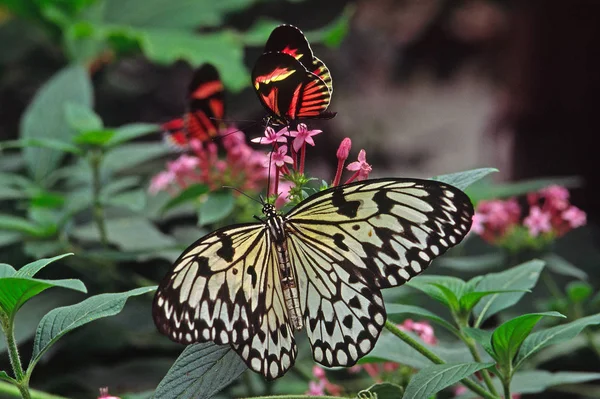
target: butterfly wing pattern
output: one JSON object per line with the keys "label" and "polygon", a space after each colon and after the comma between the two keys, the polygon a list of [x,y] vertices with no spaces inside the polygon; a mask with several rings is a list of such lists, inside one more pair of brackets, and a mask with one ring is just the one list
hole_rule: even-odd
{"label": "butterfly wing pattern", "polygon": [[225,114],[224,99],[224,88],[218,72],[212,64],[205,64],[195,71],[188,86],[187,101],[187,108],[184,116],[170,121],[162,125],[165,135],[165,140],[177,148],[186,149],[189,145],[189,140],[194,139],[205,142],[217,136],[220,127]]}
{"label": "butterfly wing pattern", "polygon": [[473,210],[470,200],[463,192],[447,184],[429,180],[388,178],[361,181],[324,190],[304,200],[284,216],[278,215],[270,204],[264,206],[265,222],[223,228],[202,238],[184,252],[160,285],[153,304],[153,317],[160,331],[175,341],[184,343],[213,341],[218,344],[230,344],[252,369],[270,379],[280,377],[293,365],[298,351],[292,333],[306,326],[315,361],[326,366],[350,366],[372,350],[387,318],[380,289],[401,285],[427,268],[433,259],[461,241],[470,229]]}
{"label": "butterfly wing pattern", "polygon": [[327,111],[333,90],[331,75],[324,63],[313,55],[311,48],[303,33],[297,28],[290,25],[282,25],[273,30],[265,46],[264,53],[258,58],[252,73],[252,80],[257,96],[267,111],[273,123],[279,125],[289,125],[301,119],[329,119],[334,117],[337,113]]}

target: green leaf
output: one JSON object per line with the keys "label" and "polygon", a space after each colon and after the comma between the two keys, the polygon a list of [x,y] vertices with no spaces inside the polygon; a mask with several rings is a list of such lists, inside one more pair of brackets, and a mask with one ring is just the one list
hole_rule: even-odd
{"label": "green leaf", "polygon": [[548,316],[555,317],[565,317],[557,312],[540,313],[528,314],[517,317],[506,322],[499,326],[492,334],[492,346],[496,355],[496,359],[502,364],[507,365],[512,363],[523,342],[531,332],[534,327],[542,317]]}
{"label": "green leaf", "polygon": [[[544,262],[540,260],[532,260],[502,272],[488,274],[481,280],[477,287],[477,291],[512,290],[528,290],[534,287],[544,266]],[[525,292],[516,292],[514,293],[496,294],[482,299],[476,306],[474,311],[477,316],[474,326],[479,327],[483,321],[495,314],[517,303],[523,296]]]}
{"label": "green leaf", "polygon": [[6,246],[14,244],[23,240],[23,235],[20,233],[16,232],[0,231],[0,247]]}
{"label": "green leaf", "polygon": [[530,192],[536,191],[554,184],[560,185],[569,188],[582,186],[582,180],[580,177],[572,176],[570,177],[554,177],[530,180],[523,180],[518,182],[504,183],[500,184],[491,182],[486,179],[470,187],[468,191],[469,196],[477,203],[482,200],[505,198],[524,195]]}
{"label": "green leaf", "polygon": [[135,190],[127,191],[110,196],[102,200],[103,204],[112,206],[125,208],[135,212],[140,212],[144,210],[146,205],[146,200],[147,196],[145,191],[141,189],[137,189]]}
{"label": "green leaf", "polygon": [[[458,278],[446,276],[428,276],[420,275],[411,280],[406,284],[423,292],[434,299],[453,309],[458,310],[458,298],[462,296],[465,288],[465,282]],[[440,287],[446,287],[443,289]]]}
{"label": "green leaf", "polygon": [[[92,86],[87,72],[83,66],[73,65],[60,71],[51,78],[38,92],[23,115],[21,122],[20,139],[46,139],[69,142],[73,132],[66,120],[63,108],[64,104],[69,101],[91,107],[92,103]],[[45,148],[32,148],[26,147],[23,152],[31,176],[38,182],[42,182],[44,177],[56,168],[63,156],[63,152]]]}
{"label": "green leaf", "polygon": [[468,293],[462,296],[459,301],[460,307],[462,311],[466,313],[471,311],[479,302],[482,299],[487,296],[498,294],[504,294],[520,292],[526,293],[527,292],[532,292],[529,290],[495,290],[493,291],[477,291]]}
{"label": "green leaf", "polygon": [[84,131],[80,133],[73,137],[73,142],[79,145],[99,147],[103,146],[113,138],[115,134],[114,130],[108,129],[103,130],[94,130]]}
{"label": "green leaf", "polygon": [[140,46],[145,54],[153,61],[160,64],[171,64],[178,60],[185,60],[195,67],[205,63],[211,63],[218,69],[225,85],[233,91],[239,91],[248,86],[250,79],[248,72],[243,62],[243,43],[237,35],[232,32],[227,31],[199,34],[192,32],[151,28],[139,31]]}
{"label": "green leaf", "polygon": [[108,183],[102,187],[100,197],[102,201],[116,194],[125,190],[137,187],[140,185],[140,180],[141,180],[139,176],[126,176],[126,177],[115,179]]}
{"label": "green leaf", "polygon": [[479,180],[491,173],[499,171],[494,168],[479,168],[481,169],[476,169],[450,174],[435,176],[430,179],[435,180],[449,184],[461,190],[465,190],[469,186]]}
{"label": "green leaf", "polygon": [[365,395],[371,394],[375,394],[377,399],[395,399],[402,398],[404,391],[403,387],[392,383],[386,382],[378,383],[371,386],[365,390],[360,391],[358,394],[358,398],[364,398],[371,397]]}
{"label": "green leaf", "polygon": [[17,271],[15,277],[22,277],[27,278],[32,277],[49,264],[64,258],[75,254],[71,253],[67,253],[65,254],[59,255],[52,258],[40,259],[24,266]]}
{"label": "green leaf", "polygon": [[189,202],[194,201],[198,201],[199,197],[209,192],[210,190],[208,186],[203,184],[195,184],[188,187],[166,203],[162,208],[162,213],[177,206]]}
{"label": "green leaf", "polygon": [[114,129],[115,133],[112,138],[105,143],[106,147],[114,147],[118,145],[142,136],[146,135],[150,133],[154,133],[160,130],[160,126],[154,124],[137,123],[133,124],[130,124]]}
{"label": "green leaf", "polygon": [[385,306],[388,316],[398,314],[410,314],[422,317],[427,319],[440,325],[444,327],[451,332],[458,336],[458,330],[451,324],[439,316],[430,311],[420,307],[416,306],[400,304],[386,304]]}
{"label": "green leaf", "polygon": [[30,204],[31,207],[48,208],[58,208],[62,206],[65,201],[64,195],[47,192],[38,192],[31,197]]}
{"label": "green leaf", "polygon": [[526,338],[518,354],[516,361],[516,368],[526,359],[545,347],[570,340],[579,334],[587,326],[600,324],[600,314],[585,317],[571,322],[535,332]]}
{"label": "green leaf", "polygon": [[51,150],[55,152],[63,152],[78,155],[83,155],[83,151],[78,147],[70,143],[55,139],[41,138],[25,138],[18,140],[8,141],[0,143],[0,149],[17,148],[31,149],[42,149]]}
{"label": "green leaf", "polygon": [[16,271],[12,266],[8,264],[0,263],[0,278],[9,277],[13,276],[16,272]]}
{"label": "green leaf", "polygon": [[0,371],[0,379],[2,379],[6,381],[12,382],[13,380],[6,372],[2,371]]}
{"label": "green leaf", "polygon": [[0,229],[24,233],[33,236],[37,237],[44,236],[44,228],[24,218],[19,217],[5,214],[0,214]]}
{"label": "green leaf", "polygon": [[566,384],[576,384],[600,379],[600,373],[570,372],[561,372],[551,373],[547,371],[537,370],[533,371],[524,371],[515,373],[511,385],[511,392],[526,394],[543,392],[550,387]]}
{"label": "green leaf", "polygon": [[172,153],[172,150],[162,143],[127,143],[115,148],[106,154],[104,160],[102,167],[108,172],[120,172],[137,166],[145,162],[159,158],[162,156]]}
{"label": "green leaf", "polygon": [[65,116],[69,126],[79,132],[94,131],[103,129],[103,123],[101,118],[88,106],[84,104],[67,101],[64,105]]}
{"label": "green leaf", "polygon": [[79,280],[74,279],[54,280],[45,280],[19,277],[13,276],[0,279],[0,308],[10,317],[14,316],[21,306],[27,302],[28,300],[49,288],[54,287],[58,287],[70,289],[82,292],[87,292],[85,285]]}
{"label": "green leaf", "polygon": [[178,358],[156,389],[154,398],[169,399],[207,399],[219,392],[242,374],[247,368],[244,362],[228,345],[220,346],[210,343],[201,343],[187,346]]}
{"label": "green leaf", "polygon": [[581,303],[585,301],[590,298],[593,293],[593,287],[585,282],[580,282],[576,281],[569,283],[566,287],[566,291],[567,295],[571,302],[576,303]]}
{"label": "green leaf", "polygon": [[430,366],[423,369],[413,376],[406,388],[405,398],[418,399],[427,399],[432,395],[454,384],[478,371],[493,366],[493,363],[461,363],[457,364],[446,364]]}
{"label": "green leaf", "polygon": [[467,334],[469,336],[479,343],[488,354],[494,358],[495,354],[491,341],[492,337],[492,331],[489,331],[477,328],[472,328],[468,327],[463,329]]}
{"label": "green leaf", "polygon": [[546,267],[554,273],[562,275],[576,278],[582,280],[587,280],[588,276],[586,272],[578,268],[568,261],[560,256],[556,254],[551,253],[543,256],[542,260],[546,262]]}
{"label": "green leaf", "polygon": [[154,291],[157,287],[143,287],[121,293],[102,294],[91,297],[77,304],[58,308],[51,311],[43,317],[38,326],[35,337],[29,370],[33,368],[43,354],[59,339],[65,334],[72,330],[95,320],[120,313],[129,297],[145,294]]}
{"label": "green leaf", "polygon": [[442,267],[458,271],[470,273],[486,273],[492,269],[496,269],[500,266],[505,264],[506,257],[504,253],[500,252],[493,252],[480,255],[464,256],[444,256],[436,259],[436,267]]}
{"label": "green leaf", "polygon": [[212,192],[208,194],[205,201],[200,204],[198,215],[199,217],[198,224],[202,226],[220,221],[229,215],[233,210],[235,203],[235,199],[231,191],[216,192]]}

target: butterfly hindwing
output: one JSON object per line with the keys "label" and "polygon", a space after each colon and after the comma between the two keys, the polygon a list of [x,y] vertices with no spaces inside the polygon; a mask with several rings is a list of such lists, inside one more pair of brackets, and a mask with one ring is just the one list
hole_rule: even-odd
{"label": "butterfly hindwing", "polygon": [[320,77],[332,93],[333,90],[331,75],[328,69],[322,61],[313,55],[310,45],[302,31],[298,28],[291,25],[284,24],[275,28],[271,33],[264,49],[264,53],[271,52],[282,52],[291,55],[295,58],[309,71]]}
{"label": "butterfly hindwing", "polygon": [[252,78],[255,90],[261,102],[275,120],[280,123],[285,124],[290,121],[306,118],[332,118],[335,114],[326,111],[331,99],[331,93],[323,80],[316,75],[306,70],[302,64],[289,54],[278,52],[270,52],[262,55],[257,61],[252,73]]}
{"label": "butterfly hindwing", "polygon": [[313,195],[290,211],[286,217],[291,263],[297,271],[302,310],[315,361],[327,366],[350,366],[372,349],[385,323],[386,316],[380,289],[400,285],[424,270],[432,260],[462,240],[470,228],[473,211],[470,201],[463,192],[445,184],[431,181],[411,179],[377,179],[335,187]]}

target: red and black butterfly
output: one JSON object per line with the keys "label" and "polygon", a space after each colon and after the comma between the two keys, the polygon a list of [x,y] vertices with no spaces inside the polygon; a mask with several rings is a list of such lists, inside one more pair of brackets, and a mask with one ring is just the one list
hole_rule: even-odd
{"label": "red and black butterfly", "polygon": [[187,148],[191,139],[195,139],[204,142],[216,137],[221,126],[224,115],[224,88],[216,68],[210,64],[205,64],[194,72],[192,79],[188,87],[187,102],[187,109],[183,117],[172,120],[163,124],[162,127],[165,132],[166,141],[179,148]]}
{"label": "red and black butterfly", "polygon": [[313,55],[311,48],[303,33],[296,27],[289,25],[281,25],[273,30],[265,46],[264,52],[257,61],[252,72],[253,85],[260,101],[269,113],[271,123],[282,125],[289,125],[303,119],[329,119],[334,117],[336,113],[327,111],[333,90],[331,75],[324,63]]}

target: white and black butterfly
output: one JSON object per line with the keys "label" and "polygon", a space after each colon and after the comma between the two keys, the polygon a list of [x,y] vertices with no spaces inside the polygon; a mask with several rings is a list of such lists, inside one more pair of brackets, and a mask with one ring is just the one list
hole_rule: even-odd
{"label": "white and black butterfly", "polygon": [[282,376],[294,363],[297,353],[294,331],[306,328],[315,361],[327,367],[353,365],[373,348],[387,318],[380,289],[401,285],[424,270],[433,259],[461,241],[470,229],[473,210],[470,200],[463,192],[449,185],[435,181],[413,179],[385,178],[357,182],[331,188],[310,196],[285,215],[278,214],[272,205],[264,204],[265,221],[258,223],[240,224],[220,229],[196,241],[176,261],[172,270],[160,284],[153,303],[153,317],[158,329],[174,341],[186,344],[210,341],[220,344],[229,344],[247,363],[248,367],[270,379]]}

